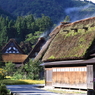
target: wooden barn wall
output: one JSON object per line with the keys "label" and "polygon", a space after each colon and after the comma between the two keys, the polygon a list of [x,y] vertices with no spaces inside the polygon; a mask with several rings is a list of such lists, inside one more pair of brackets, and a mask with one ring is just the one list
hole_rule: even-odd
{"label": "wooden barn wall", "polygon": [[61,87],[76,88],[81,88],[86,89],[87,87],[87,83],[86,85],[87,81],[87,67],[65,67],[61,68],[52,68],[52,73],[53,71],[52,76],[52,85],[57,87]]}

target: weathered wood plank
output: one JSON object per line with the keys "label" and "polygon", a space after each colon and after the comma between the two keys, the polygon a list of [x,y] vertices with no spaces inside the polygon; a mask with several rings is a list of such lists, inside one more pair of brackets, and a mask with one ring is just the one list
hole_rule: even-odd
{"label": "weathered wood plank", "polygon": [[85,67],[65,67],[61,68],[63,67],[59,68],[61,67],[57,68],[58,67],[54,68],[53,69],[53,73],[52,77],[53,81],[52,79],[53,86],[55,86],[59,87],[57,86],[61,87],[59,86],[66,87],[72,87],[72,88],[77,86],[77,87],[81,88],[79,87],[84,88],[82,87],[87,88],[86,84],[87,80],[87,68]]}
{"label": "weathered wood plank", "polygon": [[95,87],[93,87],[94,85],[93,82],[94,84],[93,80],[94,76],[93,75],[93,65],[87,65],[87,89],[93,89]]}

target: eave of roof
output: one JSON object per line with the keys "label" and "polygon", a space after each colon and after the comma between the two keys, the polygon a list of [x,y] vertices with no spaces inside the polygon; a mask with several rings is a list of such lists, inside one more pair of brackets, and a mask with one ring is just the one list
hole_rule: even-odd
{"label": "eave of roof", "polygon": [[3,54],[2,57],[3,62],[14,62],[19,63],[20,61],[20,63],[24,62],[24,61],[27,57],[29,55],[21,54]]}
{"label": "eave of roof", "polygon": [[40,65],[41,66],[52,66],[65,65],[81,65],[85,64],[86,65],[95,64],[95,58],[90,58],[92,59],[84,60],[75,60],[65,61],[61,61],[49,62],[45,62]]}

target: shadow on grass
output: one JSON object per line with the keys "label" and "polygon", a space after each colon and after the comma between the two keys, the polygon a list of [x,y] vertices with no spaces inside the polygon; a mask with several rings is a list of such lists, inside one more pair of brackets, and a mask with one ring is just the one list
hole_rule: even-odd
{"label": "shadow on grass", "polygon": [[0,83],[7,84],[5,85],[9,85],[22,84],[30,84],[30,83],[23,81],[17,80],[5,79],[4,80],[0,80]]}

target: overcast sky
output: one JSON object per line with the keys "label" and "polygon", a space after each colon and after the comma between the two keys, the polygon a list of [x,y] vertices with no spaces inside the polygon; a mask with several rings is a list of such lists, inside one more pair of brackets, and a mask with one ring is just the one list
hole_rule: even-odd
{"label": "overcast sky", "polygon": [[93,1],[91,2],[95,3],[95,0],[89,0],[87,1]]}

